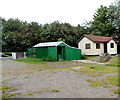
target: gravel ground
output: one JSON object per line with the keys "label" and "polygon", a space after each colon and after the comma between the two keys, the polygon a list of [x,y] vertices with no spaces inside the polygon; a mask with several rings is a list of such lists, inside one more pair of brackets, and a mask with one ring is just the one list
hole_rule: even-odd
{"label": "gravel ground", "polygon": [[[117,98],[117,95],[110,91],[108,90],[111,88],[97,87],[90,87],[89,85],[90,83],[85,80],[90,79],[99,79],[104,77],[107,75],[112,75],[109,73],[105,73],[105,75],[104,76],[92,77],[88,74],[86,73],[70,71],[69,69],[55,69],[37,70],[44,65],[30,64],[16,61],[10,60],[4,60],[2,61],[3,79],[3,86],[7,86],[12,87],[12,89],[14,89],[14,91],[6,91],[9,93],[21,93],[20,95],[16,95],[11,97],[12,98]],[[49,62],[46,64],[51,66],[58,67],[68,67],[68,66],[72,67],[75,65],[71,63],[73,62],[64,62],[60,61],[62,62]],[[114,72],[113,75],[115,74]]]}

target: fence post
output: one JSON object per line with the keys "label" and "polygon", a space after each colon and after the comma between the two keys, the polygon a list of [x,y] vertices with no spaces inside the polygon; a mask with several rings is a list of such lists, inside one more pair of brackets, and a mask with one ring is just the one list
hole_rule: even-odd
{"label": "fence post", "polygon": [[2,53],[0,53],[0,59],[2,57]]}
{"label": "fence post", "polygon": [[24,52],[24,58],[26,58],[26,52]]}
{"label": "fence post", "polygon": [[12,58],[15,59],[16,59],[16,53],[12,53]]}

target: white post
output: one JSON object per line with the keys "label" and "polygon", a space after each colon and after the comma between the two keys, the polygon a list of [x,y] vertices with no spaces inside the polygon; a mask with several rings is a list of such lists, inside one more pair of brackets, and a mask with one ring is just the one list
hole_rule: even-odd
{"label": "white post", "polygon": [[0,58],[2,58],[2,53],[0,53]]}
{"label": "white post", "polygon": [[26,52],[24,52],[24,58],[26,58]]}
{"label": "white post", "polygon": [[16,59],[16,53],[12,53],[12,58],[15,59]]}

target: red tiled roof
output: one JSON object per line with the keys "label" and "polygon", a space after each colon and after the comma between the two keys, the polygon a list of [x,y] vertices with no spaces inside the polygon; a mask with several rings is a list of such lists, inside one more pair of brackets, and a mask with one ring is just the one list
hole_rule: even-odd
{"label": "red tiled roof", "polygon": [[110,37],[102,36],[88,35],[84,34],[84,36],[91,40],[95,42],[108,42],[112,39],[114,38]]}

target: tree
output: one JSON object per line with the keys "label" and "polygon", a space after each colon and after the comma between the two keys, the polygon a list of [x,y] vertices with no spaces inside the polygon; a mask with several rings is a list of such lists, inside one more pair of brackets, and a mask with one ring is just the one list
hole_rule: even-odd
{"label": "tree", "polygon": [[6,21],[6,22],[2,20],[3,24],[3,26],[4,26],[2,30],[4,32],[2,33],[11,32],[21,32],[23,27],[22,26],[23,22],[18,19],[14,19],[10,18],[10,19]]}
{"label": "tree", "polygon": [[97,9],[96,13],[94,14],[94,18],[92,19],[95,19],[91,22],[90,27],[92,29],[91,33],[98,35],[112,36],[116,38],[119,36],[120,32],[120,23],[119,25],[120,21],[120,1],[118,0],[116,0],[116,2],[112,4],[108,7],[104,6],[101,6],[101,7]]}
{"label": "tree", "polygon": [[92,31],[90,31],[96,35],[100,35],[111,36],[115,33],[115,26],[113,24],[114,17],[111,13],[108,7],[100,5],[102,6],[96,10],[98,11],[94,14],[94,19],[93,17],[94,20],[91,24]]}

